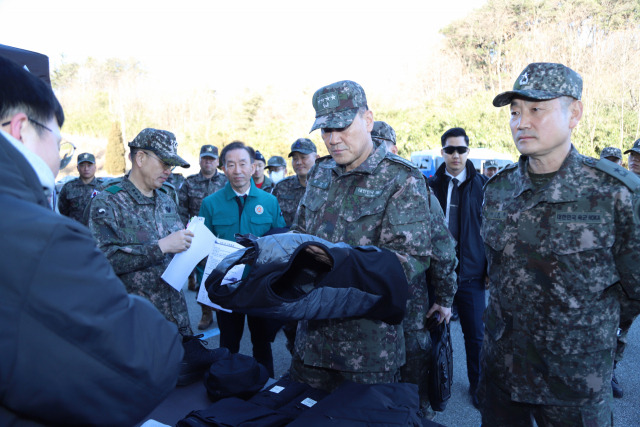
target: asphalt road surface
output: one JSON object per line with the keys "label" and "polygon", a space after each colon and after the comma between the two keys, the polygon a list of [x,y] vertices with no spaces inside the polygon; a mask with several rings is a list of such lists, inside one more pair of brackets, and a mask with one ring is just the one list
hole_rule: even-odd
{"label": "asphalt road surface", "polygon": [[[623,360],[616,369],[617,378],[624,388],[624,397],[620,399],[613,399],[614,417],[614,425],[625,427],[640,427],[640,321],[635,321],[628,335],[628,343]],[[475,427],[480,426],[481,420],[480,414],[472,405],[468,391],[469,384],[467,379],[464,342],[459,322],[452,322],[452,336],[454,351],[454,380],[452,397],[448,403],[445,411],[437,414],[435,421],[441,424],[451,427]],[[219,344],[219,337],[214,314],[214,324],[205,331],[198,331],[197,327],[201,314],[200,308],[195,301],[196,293],[184,288],[187,300],[192,327],[195,333],[204,333],[209,348],[217,348]],[[284,374],[289,367],[291,358],[285,346],[285,338],[282,332],[279,332],[272,346],[274,361],[274,368],[276,379]],[[245,330],[241,344],[240,353],[251,355],[251,344],[248,330],[245,324]]]}

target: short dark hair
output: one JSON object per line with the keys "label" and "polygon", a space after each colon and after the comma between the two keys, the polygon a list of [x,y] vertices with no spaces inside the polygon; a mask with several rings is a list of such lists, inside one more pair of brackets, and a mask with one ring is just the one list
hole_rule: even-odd
{"label": "short dark hair", "polygon": [[441,144],[443,148],[446,144],[446,140],[451,137],[464,137],[465,142],[468,147],[469,143],[469,139],[464,129],[459,127],[455,127],[457,128],[452,128],[446,131],[441,137]]}
{"label": "short dark hair", "polygon": [[253,148],[249,146],[247,146],[244,142],[236,140],[225,146],[222,150],[220,156],[223,167],[226,163],[226,154],[230,151],[240,149],[246,150],[249,155],[251,163],[255,163],[255,152]]}
{"label": "short dark hair", "polygon": [[[64,114],[63,109],[49,85],[20,66],[7,58],[0,56],[0,119],[22,112],[31,118],[45,123],[55,116],[60,128],[64,122]],[[39,134],[45,130],[36,125],[36,129]]]}

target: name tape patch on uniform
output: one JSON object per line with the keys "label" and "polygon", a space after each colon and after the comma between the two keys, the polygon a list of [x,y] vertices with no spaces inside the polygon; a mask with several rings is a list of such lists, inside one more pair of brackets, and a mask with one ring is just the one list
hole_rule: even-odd
{"label": "name tape patch on uniform", "polygon": [[377,190],[369,189],[361,187],[357,187],[354,193],[355,195],[363,197],[374,198],[378,197],[382,194],[382,190]]}
{"label": "name tape patch on uniform", "polygon": [[501,211],[491,211],[487,210],[484,215],[487,219],[494,220],[506,220],[507,216],[507,212]]}
{"label": "name tape patch on uniform", "polygon": [[603,223],[603,218],[601,212],[565,212],[561,213],[556,213],[556,222],[561,223],[579,223],[598,224]]}

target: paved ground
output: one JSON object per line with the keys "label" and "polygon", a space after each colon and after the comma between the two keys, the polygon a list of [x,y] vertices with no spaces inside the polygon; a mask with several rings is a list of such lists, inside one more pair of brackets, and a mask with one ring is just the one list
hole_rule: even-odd
{"label": "paved ground", "polygon": [[[625,395],[623,399],[614,399],[614,422],[616,426],[627,427],[636,427],[640,425],[640,321],[636,321],[630,331],[629,340],[624,360],[618,367],[616,371],[618,379],[624,387]],[[458,322],[452,322],[452,335],[454,350],[454,374],[453,395],[447,406],[446,411],[438,414],[435,421],[450,427],[465,427],[480,426],[480,413],[472,406],[468,393],[469,386],[466,373],[465,351],[461,328]],[[274,370],[277,378],[286,372],[290,363],[290,356],[285,347],[285,336],[280,332],[272,346],[274,358]],[[201,314],[199,306],[195,302],[195,292],[189,291],[185,288],[185,292],[189,306],[191,321],[195,333],[199,333],[197,326]],[[207,337],[208,347],[216,348],[219,343],[215,321],[213,326],[204,332]],[[249,333],[245,326],[245,332],[241,345],[241,352],[251,355],[251,344],[249,340]]]}

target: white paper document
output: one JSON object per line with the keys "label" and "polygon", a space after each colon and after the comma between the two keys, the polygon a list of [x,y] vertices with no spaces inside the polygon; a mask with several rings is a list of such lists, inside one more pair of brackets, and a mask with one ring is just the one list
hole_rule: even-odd
{"label": "white paper document", "polygon": [[193,217],[186,228],[194,233],[191,245],[186,251],[176,254],[161,277],[171,286],[180,292],[192,271],[199,262],[210,253],[216,239],[213,233],[204,225],[204,218],[200,217]]}
{"label": "white paper document", "polygon": [[[212,270],[228,255],[244,247],[238,243],[222,239],[216,238],[207,261],[199,292],[196,300],[201,303],[227,312],[231,312],[231,310],[226,309],[210,301],[208,294],[205,288],[205,283]],[[222,284],[239,281],[242,277],[246,265],[238,265],[230,269],[223,279]]]}

